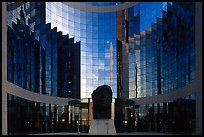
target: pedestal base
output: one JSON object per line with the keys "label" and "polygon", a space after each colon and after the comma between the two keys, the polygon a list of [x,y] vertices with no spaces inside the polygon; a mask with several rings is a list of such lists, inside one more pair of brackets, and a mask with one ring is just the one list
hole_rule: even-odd
{"label": "pedestal base", "polygon": [[114,122],[112,119],[93,119],[90,124],[89,136],[90,135],[116,135],[116,132]]}

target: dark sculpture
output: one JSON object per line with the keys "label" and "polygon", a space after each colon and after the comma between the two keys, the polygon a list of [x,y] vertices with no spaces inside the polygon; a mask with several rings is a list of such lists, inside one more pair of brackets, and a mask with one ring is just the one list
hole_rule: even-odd
{"label": "dark sculpture", "polygon": [[98,87],[93,91],[92,95],[93,105],[93,119],[111,119],[111,109],[112,95],[112,91],[110,86],[106,85],[103,85]]}

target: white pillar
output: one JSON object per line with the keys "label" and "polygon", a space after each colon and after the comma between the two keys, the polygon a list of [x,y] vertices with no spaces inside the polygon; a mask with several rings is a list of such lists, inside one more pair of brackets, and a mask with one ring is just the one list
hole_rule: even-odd
{"label": "white pillar", "polygon": [[7,79],[7,27],[6,23],[7,19],[6,8],[6,2],[2,2],[2,135],[7,135],[8,133],[7,124],[8,126],[7,121],[7,93],[5,83]]}
{"label": "white pillar", "polygon": [[196,134],[201,135],[202,135],[202,2],[196,2],[195,7],[195,43],[196,61],[196,81],[195,81],[197,85],[195,91],[196,89],[196,124],[195,131],[196,129]]}

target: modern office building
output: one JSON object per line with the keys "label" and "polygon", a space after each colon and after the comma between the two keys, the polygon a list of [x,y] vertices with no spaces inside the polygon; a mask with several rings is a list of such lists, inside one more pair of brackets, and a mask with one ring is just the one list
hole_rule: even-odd
{"label": "modern office building", "polygon": [[106,84],[111,87],[113,94],[111,109],[111,119],[114,119],[115,123],[116,132],[161,132],[183,134],[202,134],[202,30],[202,4],[198,2],[2,2],[2,44],[2,134],[23,134],[47,132],[89,132],[90,121],[93,119],[93,106],[91,96],[92,92],[99,86]]}

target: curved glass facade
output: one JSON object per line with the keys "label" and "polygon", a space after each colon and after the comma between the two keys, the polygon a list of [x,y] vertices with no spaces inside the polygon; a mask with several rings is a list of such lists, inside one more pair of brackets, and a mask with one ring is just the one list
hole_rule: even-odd
{"label": "curved glass facade", "polygon": [[[45,3],[32,3],[26,8],[27,2],[20,7],[19,16],[12,15],[12,9],[9,13],[7,17],[8,21],[8,28],[7,35],[8,33],[7,58],[7,80],[10,82],[14,83],[14,84],[30,91],[50,96],[67,97],[76,98],[80,98],[80,42],[75,42],[73,38],[69,38],[69,35],[64,35],[60,32],[57,32],[57,28],[52,28],[50,23],[45,24],[45,11],[43,13],[43,7],[45,9]],[[16,6],[11,4],[6,8],[9,10]],[[30,14],[26,15],[26,11],[33,9]],[[34,27],[30,25],[34,23]],[[26,17],[31,16],[30,19]]]}
{"label": "curved glass facade", "polygon": [[91,98],[91,92],[99,86],[105,84],[110,85],[112,89],[113,93],[113,98],[117,98],[117,74],[116,51],[116,13],[114,12],[106,13],[88,12],[72,8],[62,3],[58,3],[46,2],[46,23],[51,23],[51,28],[57,27],[57,31],[62,31],[63,34],[69,34],[69,37],[74,37],[75,41],[81,41],[81,87],[80,85],[81,91],[81,98]]}
{"label": "curved glass facade", "polygon": [[[137,98],[149,96],[152,96],[175,91],[179,88],[184,86],[190,84],[195,77],[195,21],[195,11],[193,3],[190,7],[190,3],[182,3],[150,2],[145,2],[133,7],[128,9],[128,26],[129,30],[128,35],[129,39],[128,40],[129,52],[128,56],[129,72],[129,98]],[[139,24],[137,29],[135,24]]]}
{"label": "curved glass facade", "polygon": [[[69,38],[74,38],[74,42],[80,42],[80,75],[79,85],[80,93],[80,98],[91,98],[92,91],[101,85],[106,84],[111,86],[113,93],[113,98],[137,98],[156,95],[171,92],[181,87],[191,83],[194,78],[195,68],[195,62],[194,23],[194,8],[189,7],[189,4],[164,2],[142,2],[130,8],[114,12],[90,12],[83,10],[75,9],[65,4],[57,2],[46,2],[45,4],[39,3],[34,4],[35,10],[31,12],[30,17],[25,15],[25,20],[29,20],[31,31],[34,30],[35,38],[40,41],[41,48],[45,47],[42,41],[44,40],[44,31],[41,23],[50,24],[51,29],[55,29],[57,33],[61,33]],[[51,48],[52,52],[49,51],[49,46],[47,46],[45,58],[45,70],[40,69],[38,77],[43,78],[43,71],[45,71],[44,89],[48,95],[52,95],[57,96],[57,92],[61,89],[63,93],[59,96],[67,97],[67,91],[78,92],[66,85],[57,88],[57,69],[55,67],[57,54],[56,50]],[[42,88],[36,89],[32,88],[32,91],[36,90],[41,93],[43,92],[43,80],[38,83]],[[13,12],[9,12],[8,18],[15,22]],[[33,4],[24,3],[24,10],[29,9]],[[43,66],[42,52],[40,48],[40,66]],[[37,17],[37,21],[32,21],[32,17]],[[69,83],[75,83],[68,79]],[[51,63],[53,68],[48,67]],[[9,19],[7,25],[11,24]],[[182,40],[183,37],[189,40]],[[58,35],[53,34],[53,38]],[[10,67],[8,67],[9,73],[10,74]],[[32,73],[33,77],[37,74]],[[50,44],[55,43],[53,40]],[[42,10],[41,13],[37,10]],[[32,27],[33,22],[35,27]],[[181,31],[185,32],[180,34]],[[30,84],[33,86],[36,84]]]}
{"label": "curved glass facade", "polygon": [[[79,107],[70,103],[70,105],[59,105],[51,104],[36,102],[28,100],[9,94],[8,95],[8,123],[9,127],[8,128],[8,132],[12,135],[24,134],[48,132],[66,132],[64,131],[72,132],[76,132],[80,131],[77,129],[78,124],[75,122],[81,120],[81,115],[79,115],[79,111],[84,111],[85,108],[79,110]],[[88,126],[82,122],[79,123],[81,123],[80,130],[81,131],[87,132],[87,130],[84,130],[85,126]],[[86,112],[83,112],[84,116],[87,120],[89,118],[85,117],[87,116]]]}

